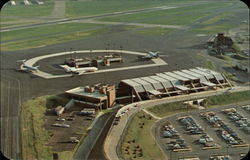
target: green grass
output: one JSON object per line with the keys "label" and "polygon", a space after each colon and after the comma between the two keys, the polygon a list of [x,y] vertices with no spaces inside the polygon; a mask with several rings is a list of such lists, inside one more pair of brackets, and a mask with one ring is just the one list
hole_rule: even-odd
{"label": "green grass", "polygon": [[51,148],[47,146],[46,145],[50,137],[50,133],[43,128],[43,126],[45,123],[43,118],[45,110],[46,110],[46,96],[42,97],[40,97],[34,100],[27,101],[22,107],[21,117],[22,135],[22,151],[23,159],[52,159]]}
{"label": "green grass", "polygon": [[[164,155],[163,154],[159,148],[155,143],[155,141],[152,135],[151,134],[151,128],[153,124],[154,124],[156,120],[152,118],[150,120],[148,116],[146,114],[145,118],[141,117],[144,113],[140,112],[133,117],[133,118],[130,124],[129,125],[124,138],[122,142],[121,149],[122,156],[123,156],[125,160],[132,159],[145,160],[149,160],[153,159],[156,160],[160,160],[165,159]],[[143,156],[142,157],[138,157],[138,152],[136,153],[137,157],[138,158],[131,158],[135,156],[132,154],[133,150],[138,144],[142,150],[143,154]],[[125,149],[128,145],[129,147],[129,151],[130,155],[125,153]],[[140,123],[144,123],[143,128],[140,128]],[[131,140],[135,140],[134,144],[133,142],[128,143],[128,141],[133,141]]]}
{"label": "green grass", "polygon": [[199,62],[200,60],[201,66],[202,67],[207,68],[212,70],[216,70],[216,67],[214,62],[210,60],[206,59],[208,58],[204,56],[205,55],[199,54],[195,56],[197,57],[196,58]]}
{"label": "green grass", "polygon": [[1,45],[1,50],[4,51],[11,51],[28,49],[40,47],[48,45],[50,45],[62,43],[70,41],[83,39],[87,37],[100,35],[108,32],[108,29],[106,28],[94,28],[92,29],[87,31],[83,31],[67,33],[58,35],[55,35],[43,37],[39,37],[27,40],[20,40],[18,41],[5,43]]}
{"label": "green grass", "polygon": [[73,158],[73,152],[69,151],[65,151],[63,152],[59,152],[58,155],[58,159],[61,160],[72,160]]}
{"label": "green grass", "polygon": [[153,35],[165,35],[173,31],[175,31],[175,29],[163,28],[143,28],[145,29],[136,30],[135,32],[140,34]]}
{"label": "green grass", "polygon": [[179,25],[184,25],[189,24],[205,16],[210,14],[210,10],[214,9],[218,9],[232,4],[230,3],[222,3],[214,2],[212,3],[204,4],[200,4],[196,5],[176,8],[166,10],[154,11],[150,12],[133,14],[120,16],[116,16],[105,18],[100,19],[100,20],[105,21],[109,21],[128,22],[136,22],[140,23],[157,24]]}
{"label": "green grass", "polygon": [[[120,11],[124,11],[137,9],[146,8],[157,6],[160,6],[170,4],[187,3],[191,0],[178,0],[179,1],[171,0],[166,1],[164,0],[152,0],[154,1],[148,0],[101,0],[103,1],[97,0],[94,0],[90,1],[70,1],[66,2],[66,17],[84,16],[100,14],[115,12]],[[192,0],[190,1],[192,2],[198,0]]]}
{"label": "green grass", "polygon": [[[222,105],[230,104],[249,100],[250,95],[250,91],[243,91],[239,92],[228,93],[212,96],[207,97],[207,106],[208,108],[212,107],[216,107]],[[188,111],[195,110],[195,108],[187,108],[187,106],[183,104],[184,100],[180,102],[167,103],[165,104],[159,105],[148,108],[147,110],[157,116],[162,117],[168,116],[171,115],[182,112],[186,112]]]}
{"label": "green grass", "polygon": [[214,62],[210,61],[211,60],[206,60],[202,65],[202,67],[207,68],[212,70],[216,69]]}
{"label": "green grass", "polygon": [[239,92],[227,93],[215,96],[207,97],[208,104],[208,108],[210,105],[210,107],[219,105],[223,105],[228,104],[235,103],[243,101],[245,101],[249,100],[250,95],[250,91],[243,91]]}
{"label": "green grass", "polygon": [[157,116],[162,117],[163,117],[174,114],[188,111],[193,110],[195,109],[193,108],[187,108],[187,106],[182,103],[184,102],[175,102],[171,103],[168,103],[154,106],[147,109],[150,113],[151,112]]}
{"label": "green grass", "polygon": [[64,33],[78,31],[82,31],[84,30],[99,27],[104,25],[89,24],[83,23],[66,23],[64,24],[59,24],[44,26],[33,28],[23,29],[19,30],[9,31],[1,33],[1,41],[7,41],[11,40],[29,38],[36,37],[40,37],[44,35],[51,35],[60,33]]}
{"label": "green grass", "polygon": [[7,27],[21,26],[23,25],[32,24],[36,22],[27,22],[25,23],[3,23],[5,24],[1,23],[1,25],[0,23],[1,29]]}
{"label": "green grass", "polygon": [[205,25],[212,24],[216,23],[225,18],[231,18],[229,17],[233,15],[233,13],[226,12],[224,13],[223,13],[219,15],[209,19],[201,23],[201,24]]}
{"label": "green grass", "polygon": [[235,28],[239,25],[234,24],[222,23],[223,24],[214,25],[204,26],[200,26],[202,27],[193,30],[193,31],[201,33],[214,34],[221,32],[223,32],[223,33],[230,29]]}
{"label": "green grass", "polygon": [[11,6],[7,5],[3,8],[2,8],[1,12],[1,16],[5,17],[6,16],[11,16],[26,17],[28,18],[33,17],[46,16],[50,15],[54,6],[54,1],[50,0],[48,0],[42,5],[28,5],[30,6],[21,5]]}

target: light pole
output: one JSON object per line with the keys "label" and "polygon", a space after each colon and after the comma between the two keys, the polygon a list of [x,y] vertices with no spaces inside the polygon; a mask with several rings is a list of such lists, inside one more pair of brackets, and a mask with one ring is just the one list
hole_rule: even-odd
{"label": "light pole", "polygon": [[175,63],[175,67],[177,71],[177,63]]}

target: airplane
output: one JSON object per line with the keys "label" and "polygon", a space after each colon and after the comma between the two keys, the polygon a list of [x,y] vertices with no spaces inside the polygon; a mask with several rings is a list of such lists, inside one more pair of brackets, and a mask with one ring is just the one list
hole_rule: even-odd
{"label": "airplane", "polygon": [[98,68],[94,67],[84,67],[82,68],[70,67],[67,65],[59,65],[64,69],[65,69],[66,72],[70,72],[73,73],[80,75],[84,74],[82,73],[90,72],[94,72],[98,70]]}
{"label": "airplane", "polygon": [[149,51],[147,54],[148,55],[142,56],[139,57],[139,58],[148,60],[151,59],[155,58],[159,58],[160,56],[158,51],[156,52]]}
{"label": "airplane", "polygon": [[22,64],[21,69],[19,70],[24,71],[37,72],[38,71],[38,67],[40,66],[34,66],[36,67],[26,65],[25,63],[26,59],[22,60],[19,60],[15,62],[21,62]]}

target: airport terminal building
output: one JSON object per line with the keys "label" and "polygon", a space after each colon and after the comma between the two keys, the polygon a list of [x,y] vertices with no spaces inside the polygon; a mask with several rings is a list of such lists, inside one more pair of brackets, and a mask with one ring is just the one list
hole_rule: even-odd
{"label": "airport terminal building", "polygon": [[74,102],[79,104],[86,108],[93,108],[97,110],[100,110],[110,108],[114,106],[115,105],[116,95],[115,86],[113,85],[108,85],[98,84],[100,85],[90,86],[80,87],[74,88],[65,92],[68,96],[70,98],[74,100]]}
{"label": "airport terminal building", "polygon": [[122,103],[130,103],[136,101],[140,101],[150,99],[186,94],[205,91],[210,90],[215,90],[221,88],[230,87],[231,85],[230,83],[223,74],[207,69],[198,67],[192,69],[176,71],[171,72],[157,73],[152,76],[129,79],[126,79],[121,81],[118,86],[117,95],[120,97],[116,99]]}

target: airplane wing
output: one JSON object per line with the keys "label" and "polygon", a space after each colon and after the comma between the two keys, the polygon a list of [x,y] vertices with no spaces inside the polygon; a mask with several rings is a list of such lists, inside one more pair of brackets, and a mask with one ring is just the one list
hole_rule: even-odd
{"label": "airplane wing", "polygon": [[85,73],[87,71],[76,71],[75,73],[79,75],[81,75]]}

